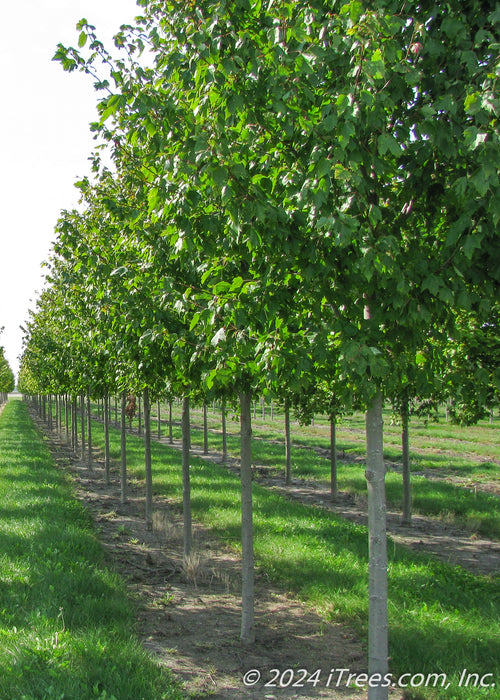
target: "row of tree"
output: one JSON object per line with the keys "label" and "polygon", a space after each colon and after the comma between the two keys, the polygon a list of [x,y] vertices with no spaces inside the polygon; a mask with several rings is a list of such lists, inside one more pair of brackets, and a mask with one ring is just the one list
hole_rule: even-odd
{"label": "row of tree", "polygon": [[8,393],[13,391],[15,387],[14,375],[8,363],[3,354],[3,351],[0,347],[0,404],[7,402]]}
{"label": "row of tree", "polygon": [[[13,391],[15,387],[15,379],[14,374],[7,359],[5,357],[4,352],[4,348],[0,346],[0,405],[4,403],[7,399],[8,393]],[[0,329],[0,334],[2,330]]]}
{"label": "row of tree", "polygon": [[[370,570],[369,673],[375,676],[387,673],[387,576],[382,406],[387,398],[397,406],[406,427],[411,403],[451,395],[456,416],[472,421],[498,403],[500,249],[498,227],[500,216],[498,94],[500,14],[494,3],[479,2],[322,0],[204,0],[194,3],[139,0],[144,14],[115,36],[116,58],[98,40],[94,27],[81,20],[78,49],[59,46],[55,56],[67,71],[80,70],[94,76],[101,119],[92,127],[100,141],[92,157],[92,173],[79,182],[82,208],[61,213],[45,291],[27,325],[20,381],[24,391],[106,396],[113,392],[144,393],[144,406],[159,396],[183,396],[187,423],[190,398],[239,397],[241,413],[243,597],[242,640],[254,639],[251,467],[251,398],[267,392],[306,418],[319,409],[333,418],[354,407],[366,408]],[[369,698],[385,698],[388,690],[375,682]],[[189,462],[186,456],[183,488],[189,493]]]}

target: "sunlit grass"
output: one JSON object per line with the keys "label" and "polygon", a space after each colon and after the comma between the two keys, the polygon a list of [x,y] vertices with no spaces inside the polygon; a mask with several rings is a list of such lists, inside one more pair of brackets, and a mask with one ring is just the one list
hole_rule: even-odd
{"label": "sunlit grass", "polygon": [[[442,413],[440,423],[415,418],[411,425],[412,505],[415,513],[443,518],[486,537],[500,538],[500,512],[498,496],[481,492],[481,483],[486,482],[500,483],[500,450],[498,438],[500,423],[497,417],[491,425],[487,420],[466,428],[446,423]],[[329,442],[329,425],[326,419],[318,417],[311,426],[293,426],[292,475],[296,478],[328,481],[330,477]],[[347,458],[340,461],[338,467],[338,486],[341,491],[362,495],[366,493],[366,481],[364,475],[364,417],[360,414],[341,419],[337,431],[337,450]],[[261,418],[261,412],[257,411],[254,426],[253,460],[256,465],[262,465],[284,473],[285,462],[282,414],[275,410],[272,422],[268,406],[265,422]],[[400,426],[394,423],[391,411],[385,410],[385,456],[388,461],[387,496],[389,506],[395,509],[402,509],[403,496],[401,475],[391,467],[402,460]],[[222,451],[219,413],[209,409],[208,416],[210,449]],[[235,412],[229,412],[227,449],[231,455],[239,455],[238,425]],[[199,446],[203,445],[202,411],[194,409],[193,414],[192,444]],[[179,409],[174,403],[174,438],[180,438]],[[439,470],[440,480],[421,478],[421,472],[428,470]],[[460,485],[445,481],[447,474],[461,477],[464,483]],[[358,459],[349,463],[349,457]]]}
{"label": "sunlit grass", "polygon": [[70,482],[55,466],[47,447],[28,417],[25,405],[18,401],[10,401],[0,419],[0,699],[5,700],[30,700],[46,698],[124,700],[181,698],[169,676],[150,660],[132,633],[135,615],[123,582],[104,565],[102,548],[97,540],[90,517],[73,496]]}

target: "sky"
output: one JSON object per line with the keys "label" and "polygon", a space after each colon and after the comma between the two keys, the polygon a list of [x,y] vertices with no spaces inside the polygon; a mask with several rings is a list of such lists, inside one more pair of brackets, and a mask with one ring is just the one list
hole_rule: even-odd
{"label": "sky", "polygon": [[3,30],[0,45],[0,61],[2,76],[0,98],[0,260],[0,327],[4,327],[0,342],[11,367],[17,375],[23,335],[20,326],[24,325],[43,285],[43,262],[47,260],[54,240],[54,228],[61,211],[78,206],[78,193],[73,183],[90,172],[89,159],[94,143],[89,126],[97,117],[96,106],[98,98],[91,78],[81,73],[65,73],[58,62],[51,61],[58,44],[77,46],[79,33],[76,29],[77,22],[83,18],[96,27],[98,37],[108,48],[112,48],[112,38],[122,24],[131,23],[141,10],[134,0],[24,0],[18,3],[2,2],[0,13]]}

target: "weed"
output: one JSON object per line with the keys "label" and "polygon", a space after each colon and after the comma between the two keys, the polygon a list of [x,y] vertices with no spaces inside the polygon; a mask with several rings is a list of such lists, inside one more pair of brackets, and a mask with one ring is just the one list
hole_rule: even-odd
{"label": "weed", "polygon": [[182,563],[182,572],[188,582],[196,588],[199,579],[204,569],[204,563],[198,552],[194,551],[184,557]]}

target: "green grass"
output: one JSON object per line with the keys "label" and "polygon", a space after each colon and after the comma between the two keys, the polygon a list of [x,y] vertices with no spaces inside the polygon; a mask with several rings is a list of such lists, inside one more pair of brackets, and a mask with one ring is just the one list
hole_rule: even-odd
{"label": "green grass", "polygon": [[[391,670],[395,673],[446,673],[451,684],[449,689],[418,689],[424,697],[445,700],[471,700],[471,688],[458,688],[458,680],[464,669],[482,676],[489,673],[500,679],[500,581],[497,577],[475,576],[459,568],[440,563],[432,558],[413,554],[390,542],[389,586],[390,644]],[[367,628],[368,590],[367,532],[365,528],[346,522],[323,510],[294,503],[256,484],[254,488],[255,549],[257,565],[261,573],[285,589],[293,592],[331,620],[349,623],[366,639]],[[238,549],[240,532],[239,480],[224,468],[192,457],[191,468],[193,514],[218,536]],[[153,443],[154,491],[180,504],[182,487],[180,454],[164,445]],[[127,438],[129,476],[139,479],[144,478],[143,440],[130,434]],[[474,698],[500,699],[500,685],[495,688],[473,690]],[[119,436],[117,431],[111,430],[112,458],[119,459]],[[102,446],[102,426],[95,425],[94,433],[95,440]]]}
{"label": "green grass", "polygon": [[[449,424],[419,421],[415,419],[411,424],[412,456],[412,512],[441,518],[489,538],[500,539],[500,510],[498,496],[481,491],[481,485],[489,481],[500,485],[500,451],[498,438],[500,422],[497,418],[491,425],[486,421],[466,429]],[[293,426],[292,474],[296,478],[329,481],[330,460],[316,450],[329,450],[329,426],[323,418],[315,419],[314,426]],[[282,418],[279,413],[275,413],[275,421],[270,421],[268,416],[264,423],[258,413],[254,425],[253,463],[284,471],[285,466]],[[338,451],[353,457],[364,456],[364,418],[356,415],[342,420],[338,428]],[[342,462],[338,466],[338,485],[340,490],[354,494],[366,494],[366,483],[363,464]],[[385,458],[396,463],[401,460],[400,427],[391,422],[391,413],[385,411]],[[395,470],[387,472],[387,504],[394,509],[402,509],[403,496],[401,475]],[[209,425],[212,430],[209,439],[210,449],[222,450],[222,442],[219,416],[209,411]],[[236,456],[240,450],[236,422],[229,422],[228,451]],[[202,445],[201,414],[194,410],[192,439],[193,445]],[[444,478],[430,480],[417,473],[423,469],[439,470]],[[468,481],[469,485],[458,485],[445,480],[447,475],[459,476]],[[174,437],[180,438],[180,427],[174,425]],[[174,419],[180,418],[176,407]]]}
{"label": "green grass", "polygon": [[182,697],[173,680],[148,657],[133,634],[135,614],[123,582],[103,565],[103,551],[96,537],[90,517],[73,496],[70,482],[55,466],[47,447],[28,416],[25,403],[10,400],[0,418],[0,699],[5,700],[63,699],[136,700],[174,700]]}

